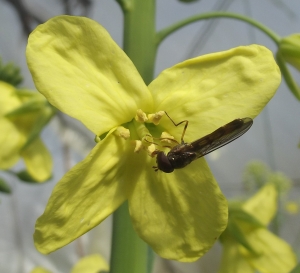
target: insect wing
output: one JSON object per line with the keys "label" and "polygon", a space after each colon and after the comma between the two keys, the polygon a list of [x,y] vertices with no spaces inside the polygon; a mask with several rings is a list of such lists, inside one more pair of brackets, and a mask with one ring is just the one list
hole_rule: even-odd
{"label": "insect wing", "polygon": [[244,118],[242,119],[236,119],[225,125],[219,128],[210,134],[203,137],[189,144],[189,148],[190,146],[198,156],[197,158],[201,157],[233,141],[248,131],[253,124],[253,120],[250,118]]}

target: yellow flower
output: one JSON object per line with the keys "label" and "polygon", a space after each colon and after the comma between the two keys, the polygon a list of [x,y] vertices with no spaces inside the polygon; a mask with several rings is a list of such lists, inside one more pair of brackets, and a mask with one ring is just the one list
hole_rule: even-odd
{"label": "yellow flower", "polygon": [[73,268],[71,271],[71,273],[100,273],[109,272],[109,267],[107,263],[102,256],[101,256],[97,254],[93,254],[82,258]]}
{"label": "yellow flower", "polygon": [[272,183],[268,183],[263,187],[251,198],[239,207],[235,205],[229,207],[229,215],[228,226],[220,238],[223,245],[223,254],[219,273],[254,273],[258,271],[264,273],[275,273],[273,272],[287,273],[291,271],[296,264],[296,257],[290,246],[283,240],[272,233],[266,228],[270,221],[274,216],[277,209],[277,194],[276,185]]}
{"label": "yellow flower", "polygon": [[179,141],[183,127],[175,127],[162,111],[166,111],[175,121],[189,120],[189,126],[185,135],[185,141],[189,142],[210,133],[219,127],[237,118],[248,117],[255,118],[274,94],[280,82],[280,73],[269,49],[256,45],[241,47],[188,60],[164,71],[147,87],[130,59],[114,42],[104,28],[92,20],[80,17],[58,16],[39,26],[30,36],[27,49],[27,61],[37,89],[57,108],[80,121],[98,137],[99,142],[85,159],[70,170],[58,183],[53,191],[43,215],[37,220],[34,238],[37,249],[43,253],[49,253],[67,244],[99,224],[127,200],[133,225],[139,236],[145,241],[162,257],[182,261],[194,261],[207,252],[227,225],[227,203],[203,157],[183,168],[168,174],[160,171],[154,172],[152,166],[156,165],[155,159],[150,156],[155,148],[150,136],[158,137],[162,134],[172,136]]}
{"label": "yellow flower", "polygon": [[0,157],[0,169],[6,170],[10,168],[22,157],[24,160],[28,173],[35,181],[40,182],[47,180],[50,177],[52,169],[52,161],[50,153],[43,143],[38,134],[45,123],[51,117],[53,113],[52,107],[47,106],[47,102],[43,96],[35,92],[24,90],[17,90],[11,85],[0,81],[0,126],[1,130],[0,139],[0,148],[1,152]]}
{"label": "yellow flower", "polygon": [[[70,273],[100,273],[109,272],[109,267],[107,263],[102,256],[101,256],[97,254],[91,254],[93,255],[86,256],[79,260],[72,269]],[[41,267],[36,267],[30,272],[33,273],[51,273],[51,271]]]}
{"label": "yellow flower", "polygon": [[290,213],[291,214],[298,214],[299,212],[299,204],[297,202],[293,201],[290,201],[286,203],[285,206],[286,211]]}
{"label": "yellow flower", "polygon": [[285,37],[280,40],[278,51],[276,56],[278,64],[281,70],[283,76],[288,86],[299,101],[300,99],[300,90],[299,86],[295,81],[288,68],[285,63],[286,62],[290,63],[293,66],[299,71],[300,71],[300,34],[292,34],[292,35]]}
{"label": "yellow flower", "polygon": [[38,267],[34,268],[31,272],[32,273],[52,273],[52,272],[42,267]]}

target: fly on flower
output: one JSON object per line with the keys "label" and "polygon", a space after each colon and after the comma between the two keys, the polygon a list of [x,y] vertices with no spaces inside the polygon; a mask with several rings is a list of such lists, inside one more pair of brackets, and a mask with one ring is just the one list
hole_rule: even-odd
{"label": "fly on flower", "polygon": [[[190,143],[185,143],[183,139],[186,130],[188,125],[187,119],[176,124],[169,116],[166,112],[166,114],[176,127],[177,126],[185,122],[185,126],[182,135],[181,139],[181,143],[176,145],[169,151],[167,155],[162,151],[155,151],[157,166],[154,167],[155,171],[161,170],[166,173],[170,173],[174,171],[174,169],[179,169],[185,167],[193,161],[208,154],[221,147],[233,141],[245,133],[249,130],[253,123],[252,119],[247,117],[240,119],[236,119],[223,126],[219,128],[213,132],[201,138]],[[174,140],[170,139],[172,141],[178,142]]]}

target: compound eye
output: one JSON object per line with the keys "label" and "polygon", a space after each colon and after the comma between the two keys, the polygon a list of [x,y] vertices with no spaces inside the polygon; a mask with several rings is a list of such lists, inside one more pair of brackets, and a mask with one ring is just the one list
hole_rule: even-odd
{"label": "compound eye", "polygon": [[174,169],[170,162],[168,158],[165,154],[165,153],[161,151],[159,152],[158,153],[156,159],[158,169],[166,173],[170,173],[174,171]]}

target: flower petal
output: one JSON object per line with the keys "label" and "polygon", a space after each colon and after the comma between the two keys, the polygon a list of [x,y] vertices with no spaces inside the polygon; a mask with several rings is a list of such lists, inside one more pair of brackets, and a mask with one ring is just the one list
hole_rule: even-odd
{"label": "flower petal", "polygon": [[234,241],[235,240],[230,238],[230,239],[224,241],[222,245],[223,245],[223,247],[221,263],[218,273],[252,273],[255,271],[254,270],[249,264],[240,252],[239,247],[239,245]]}
{"label": "flower petal", "polygon": [[5,118],[0,118],[0,124],[1,132],[5,132],[4,133],[0,133],[0,169],[7,169],[11,167],[17,162],[20,157],[19,151],[25,140],[24,138],[14,124],[7,119]]}
{"label": "flower petal", "polygon": [[272,183],[268,183],[263,187],[252,197],[245,202],[242,206],[243,210],[244,210],[250,214],[258,220],[264,225],[268,225],[271,220],[274,216],[277,210],[277,200],[278,194],[274,184]]}
{"label": "flower petal", "polygon": [[24,150],[21,153],[22,158],[23,156],[28,173],[37,181],[41,182],[45,181],[50,178],[52,170],[52,158],[50,153],[40,138],[38,137]]}
{"label": "flower petal", "polygon": [[104,28],[96,22],[88,18],[71,16],[59,16],[51,19],[44,24],[38,26],[30,35],[27,48],[27,62],[37,88],[48,100],[52,104],[60,110],[84,123],[95,134],[100,135],[114,127],[129,121],[135,116],[136,110],[140,108],[144,111],[152,111],[152,99],[151,94],[131,61],[127,56],[113,40]]}
{"label": "flower petal", "polygon": [[0,148],[1,152],[0,159],[0,169],[8,169],[16,163],[20,156],[20,150],[26,141],[27,137],[35,123],[40,114],[37,110],[29,112],[22,112],[17,115],[8,118],[4,115],[14,112],[23,107],[26,101],[29,101],[30,98],[38,98],[42,96],[37,93],[31,92],[27,92],[29,96],[23,97],[22,94],[24,92],[17,90],[12,86],[6,83],[0,81],[0,91],[1,95],[0,106],[0,126],[1,130],[0,139]]}
{"label": "flower petal", "polygon": [[0,169],[8,169],[16,163],[19,158],[19,150],[22,145],[23,138],[18,129],[10,120],[4,117],[6,113],[19,106],[21,103],[17,95],[13,86],[1,81],[0,82],[0,91],[1,95],[0,106],[0,126],[1,130],[0,139]]}
{"label": "flower petal", "polygon": [[250,264],[260,272],[272,273],[275,272],[288,273],[293,269],[296,264],[296,256],[293,251],[291,247],[284,241],[266,229],[261,228],[253,231],[254,232],[247,233],[248,240],[252,246],[261,255],[255,255],[251,254],[241,246],[240,247],[244,256]]}
{"label": "flower petal", "polygon": [[72,273],[100,273],[104,271],[107,272],[109,272],[109,267],[107,263],[102,256],[101,256],[97,254],[91,254],[93,255],[86,256],[79,260],[79,261],[73,268],[71,272]]}
{"label": "flower petal", "polygon": [[52,272],[42,267],[36,267],[29,273],[52,273]]}
{"label": "flower petal", "polygon": [[161,172],[155,172],[151,170],[142,174],[129,199],[129,207],[134,227],[140,237],[148,243],[153,249],[157,253],[164,258],[187,262],[195,261],[210,249],[226,226],[228,209],[226,200],[219,188],[206,163],[204,157],[182,169],[176,170],[172,173],[168,174]]}
{"label": "flower petal", "polygon": [[13,86],[1,81],[0,82],[0,91],[1,95],[0,106],[0,116],[2,116],[9,112],[10,111],[18,107],[21,103],[14,87]]}
{"label": "flower petal", "polygon": [[[241,118],[248,117],[253,118],[257,116],[274,94],[280,82],[280,72],[271,52],[267,48],[257,45],[238,47],[227,51],[209,54],[185,61],[174,66],[162,72],[149,86],[154,98],[155,112],[161,110],[165,110],[175,122],[179,122],[183,120],[189,120],[190,124],[186,133],[186,141],[190,141],[194,140],[196,136],[200,138],[231,121],[237,118]],[[182,129],[175,127],[166,117],[159,123],[173,135],[180,137]]]}
{"label": "flower petal", "polygon": [[127,145],[126,141],[112,132],[104,140],[97,144],[91,152],[86,158],[71,169],[58,183],[55,187],[48,202],[47,206],[43,215],[37,220],[35,230],[34,239],[36,247],[41,253],[49,253],[67,244],[96,226],[108,216],[127,199],[128,194],[132,187],[130,183],[126,183],[124,178],[127,174],[128,155],[132,154],[132,149],[131,145]]}

